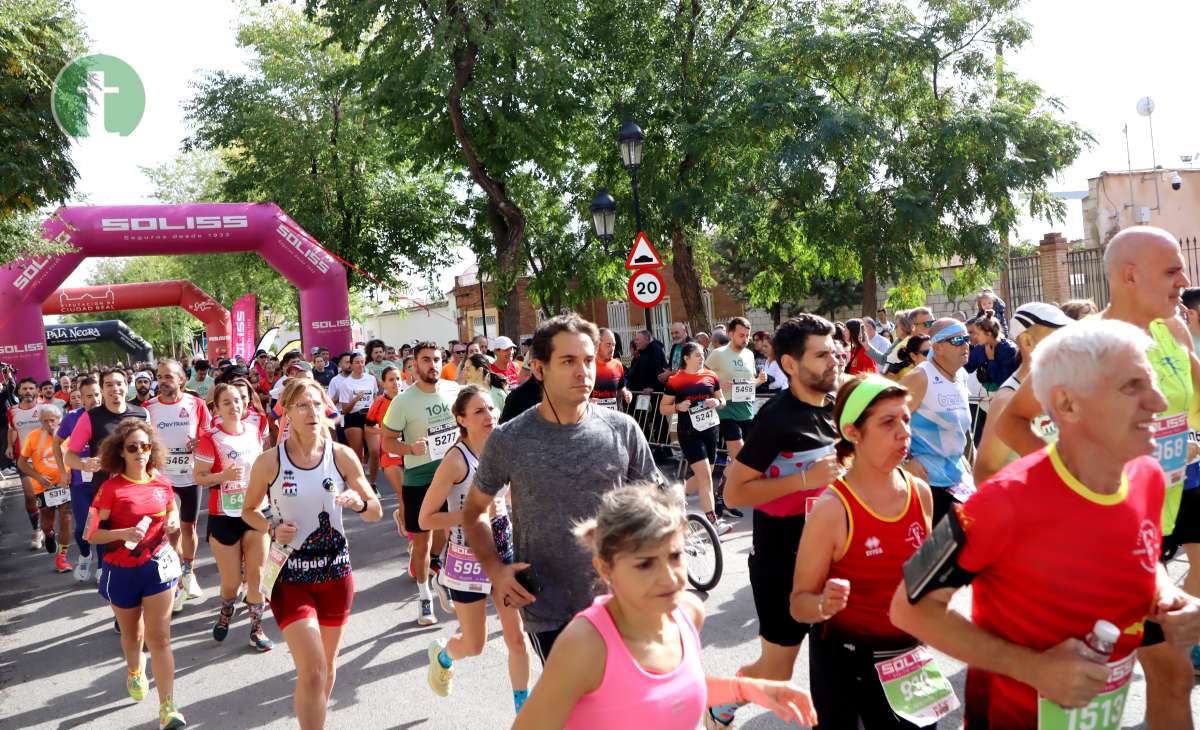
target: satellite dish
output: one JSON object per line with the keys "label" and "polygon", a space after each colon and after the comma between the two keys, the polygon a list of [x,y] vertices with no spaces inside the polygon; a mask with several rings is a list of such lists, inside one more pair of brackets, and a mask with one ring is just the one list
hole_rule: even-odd
{"label": "satellite dish", "polygon": [[1154,101],[1148,96],[1140,99],[1137,103],[1137,112],[1142,116],[1148,117],[1154,112],[1155,108]]}

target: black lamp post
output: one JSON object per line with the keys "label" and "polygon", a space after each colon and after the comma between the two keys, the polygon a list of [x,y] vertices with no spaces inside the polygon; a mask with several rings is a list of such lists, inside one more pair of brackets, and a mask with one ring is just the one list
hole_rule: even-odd
{"label": "black lamp post", "polygon": [[614,235],[616,212],[616,205],[615,201],[606,189],[602,188],[597,191],[590,207],[597,236],[602,243],[605,256],[611,255],[610,248]]}
{"label": "black lamp post", "polygon": [[618,141],[623,163],[631,176],[632,193],[635,211],[635,219],[638,233],[642,232],[642,225],[640,215],[640,205],[638,193],[637,172],[642,162],[644,139],[644,134],[638,125],[631,121],[627,121],[622,124],[618,137]]}

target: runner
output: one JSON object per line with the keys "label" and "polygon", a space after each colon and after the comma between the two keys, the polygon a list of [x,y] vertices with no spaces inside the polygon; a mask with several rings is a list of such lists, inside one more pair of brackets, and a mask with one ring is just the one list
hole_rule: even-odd
{"label": "runner", "polygon": [[[214,640],[224,641],[235,613],[238,593],[244,579],[247,610],[250,616],[250,645],[261,652],[269,651],[274,645],[261,628],[264,600],[260,584],[269,542],[268,535],[251,527],[241,516],[251,467],[262,450],[266,423],[260,418],[256,429],[244,417],[247,406],[241,387],[222,383],[213,389],[213,399],[221,424],[202,434],[195,450],[194,481],[201,486],[209,487],[207,537],[219,570],[221,607],[212,631]],[[256,508],[270,518],[265,498]]]}
{"label": "runner", "polygon": [[935,525],[955,502],[965,500],[975,489],[963,454],[971,431],[971,420],[965,374],[962,368],[969,354],[969,337],[964,323],[952,318],[943,318],[935,321],[930,329],[932,355],[903,378],[899,383],[909,391],[909,407],[912,414],[912,458],[904,465],[908,471],[928,483],[933,489],[934,511],[933,517]]}
{"label": "runner", "polygon": [[[900,628],[968,664],[966,722],[968,727],[1017,728],[1120,727],[1119,712],[1133,679],[1133,665],[1149,610],[1174,646],[1191,646],[1200,636],[1200,601],[1177,589],[1158,560],[1164,483],[1162,471],[1149,456],[1155,452],[1154,414],[1168,408],[1145,352],[1156,345],[1144,332],[1124,322],[1092,320],[1065,327],[1045,339],[1034,352],[1031,376],[1038,402],[1059,426],[1059,441],[1004,468],[939,526],[909,568],[891,603],[891,619]],[[968,620],[948,606],[956,589],[972,582],[972,620]],[[1189,716],[1177,724],[1148,727],[1190,728]],[[1147,704],[1147,716],[1164,712]],[[1081,639],[1096,634],[1086,648]],[[1098,619],[1112,624],[1097,629]]]}
{"label": "runner", "polygon": [[385,369],[389,367],[395,367],[399,364],[386,358],[386,344],[381,340],[375,339],[370,341],[366,344],[367,362],[365,368],[370,375],[375,378],[380,385],[382,384],[382,374]]}
{"label": "runner", "polygon": [[163,358],[157,364],[158,395],[146,401],[144,405],[159,437],[167,449],[167,456],[163,471],[172,484],[179,505],[180,527],[178,535],[172,537],[172,545],[182,560],[182,574],[172,607],[175,613],[182,612],[187,599],[200,600],[203,596],[203,591],[196,580],[193,567],[198,545],[196,522],[201,499],[200,489],[193,478],[193,452],[200,434],[210,427],[210,415],[208,407],[200,397],[182,392],[185,376],[181,363],[173,359]]}
{"label": "runner", "polygon": [[[6,446],[6,457],[16,462],[20,460],[24,440],[41,426],[37,409],[38,401],[38,392],[36,380],[26,376],[18,381],[16,392],[19,402],[8,409],[8,442]],[[32,530],[30,545],[30,550],[41,550],[45,544],[45,535],[39,525],[40,520],[33,480],[22,472],[20,479],[25,501],[25,508]]]}
{"label": "runner", "polygon": [[145,407],[148,401],[153,397],[152,390],[153,376],[148,371],[139,371],[134,376],[133,381],[135,393],[129,397],[129,401],[135,405]]}
{"label": "runner", "polygon": [[561,727],[573,730],[596,730],[615,727],[643,727],[658,730],[695,730],[709,703],[754,702],[790,722],[814,725],[818,717],[806,692],[788,683],[738,677],[707,677],[702,666],[700,634],[706,613],[702,602],[686,590],[686,567],[683,556],[687,520],[677,495],[650,483],[612,489],[601,498],[598,515],[574,528],[579,539],[593,555],[594,566],[609,592],[596,598],[567,625],[525,709],[517,717],[514,730]]}
{"label": "runner", "polygon": [[[913,722],[932,701],[904,706],[905,696],[891,698],[876,670],[884,664],[905,666],[928,655],[911,636],[893,626],[886,614],[904,564],[931,531],[932,497],[928,486],[900,469],[910,444],[907,392],[894,382],[873,374],[850,381],[840,388],[833,412],[841,437],[836,446],[839,461],[850,469],[817,499],[808,515],[796,559],[789,613],[798,622],[813,625],[809,644],[810,684],[821,728],[877,728],[912,728],[936,724],[937,714],[929,713],[930,724]],[[856,688],[853,703],[846,700],[848,687]],[[954,694],[944,676],[939,688]],[[947,701],[943,714],[953,708]]]}
{"label": "runner", "polygon": [[626,384],[626,375],[624,365],[616,355],[616,337],[612,330],[600,327],[597,352],[595,385],[591,397],[591,403],[616,410],[621,410],[631,402],[632,395]]}
{"label": "runner", "polygon": [[[70,491],[75,540],[81,554],[75,566],[74,577],[77,582],[85,582],[91,579],[94,566],[90,544],[84,536],[88,513],[94,496],[94,490],[91,483],[92,474],[78,469],[67,469],[63,450],[77,421],[87,410],[97,407],[101,401],[99,384],[93,377],[86,376],[79,379],[79,388],[71,393],[72,402],[78,397],[80,405],[65,415],[55,436],[55,456],[59,470],[70,473]],[[83,456],[89,454],[85,445]]]}
{"label": "runner", "polygon": [[[478,464],[477,454],[482,452],[499,414],[487,391],[476,385],[467,385],[460,391],[452,408],[460,431],[459,439],[441,462],[421,506],[419,521],[424,530],[449,530],[443,570],[437,579],[452,596],[460,628],[451,638],[434,640],[428,647],[428,681],[435,694],[444,698],[450,694],[455,660],[481,654],[487,641],[486,598],[492,593],[490,584],[478,571],[479,564],[467,544],[462,528],[463,510]],[[519,611],[505,605],[492,594],[508,653],[508,671],[513,693],[514,708],[518,714],[529,694],[530,662]],[[500,495],[493,502],[488,513],[500,559],[507,565],[513,562],[512,530],[505,501]]]}
{"label": "runner", "polygon": [[[404,525],[412,540],[411,572],[415,574],[419,592],[417,623],[432,626],[437,620],[432,607],[432,590],[429,579],[431,563],[440,569],[440,564],[430,558],[431,552],[439,556],[445,544],[445,531],[439,530],[431,534],[423,529],[419,522],[421,505],[442,459],[457,439],[458,428],[451,408],[461,386],[456,383],[440,379],[441,351],[433,342],[420,342],[414,348],[417,377],[415,384],[393,400],[384,417],[383,446],[385,450],[404,459],[403,485],[401,492]],[[439,590],[443,610],[448,613],[454,611],[450,597]]]}
{"label": "runner", "polygon": [[724,406],[724,398],[717,374],[704,367],[705,358],[701,345],[691,341],[681,344],[682,368],[667,378],[659,412],[668,419],[673,414],[678,414],[677,434],[682,455],[692,471],[685,488],[685,494],[698,493],[701,508],[720,536],[732,531],[732,525],[716,516],[713,490],[712,467],[716,460],[717,442],[718,409]]}
{"label": "runner", "polygon": [[492,371],[491,367],[484,356],[476,354],[465,360],[464,367],[466,372],[464,383],[468,385],[474,384],[489,392],[498,411],[502,411],[507,397],[508,387],[508,381],[504,376]]}
{"label": "runner", "polygon": [[[316,381],[297,379],[284,390],[280,402],[289,414],[290,434],[282,444],[259,455],[251,470],[241,518],[254,530],[264,532],[274,525],[264,584],[273,615],[287,643],[297,673],[294,707],[301,730],[324,729],[327,706],[336,676],[336,661],[344,628],[350,613],[354,589],[343,519],[343,507],[359,513],[366,522],[376,522],[383,516],[380,501],[365,479],[360,462],[351,450],[329,439],[330,422],[326,415],[327,396]],[[258,507],[268,495],[272,515],[270,522]]]}
{"label": "runner", "polygon": [[[1110,305],[1097,315],[1101,320],[1127,322],[1144,330],[1156,342],[1147,354],[1156,375],[1158,385],[1169,404],[1156,418],[1156,457],[1168,478],[1162,518],[1163,535],[1169,538],[1174,532],[1186,472],[1187,450],[1186,417],[1195,405],[1195,395],[1200,389],[1200,363],[1194,356],[1191,338],[1186,325],[1177,318],[1180,293],[1188,285],[1182,253],[1173,235],[1161,229],[1137,225],[1119,232],[1108,244],[1104,255],[1111,296]],[[1160,629],[1151,622],[1146,627],[1144,647],[1137,653],[1147,679],[1147,725],[1151,730],[1193,727],[1190,694],[1196,680],[1188,653],[1163,641]],[[1044,412],[1035,395],[1037,382],[1027,377],[998,418],[998,434],[1016,453],[1027,454],[1045,447],[1043,441],[1030,431],[1028,424]]]}
{"label": "runner", "polygon": [[[170,644],[171,593],[181,574],[180,562],[167,537],[179,529],[179,512],[173,499],[171,482],[161,473],[166,460],[166,448],[147,421],[132,418],[116,424],[112,432],[94,452],[104,474],[112,474],[102,482],[90,509],[87,536],[92,545],[105,546],[101,594],[110,601],[121,629],[121,644],[128,671],[127,688],[131,699],[141,702],[149,688],[142,655],[144,641],[150,652],[159,702],[159,730],[181,728],[187,724],[173,701],[174,660]],[[103,376],[108,384],[124,378],[112,373]],[[81,429],[78,425],[71,441]],[[79,425],[88,421],[85,415]]]}
{"label": "runner", "polygon": [[718,375],[724,396],[725,406],[719,411],[720,421],[720,435],[724,440],[730,461],[735,460],[751,427],[756,386],[766,380],[766,372],[756,373],[753,351],[747,347],[750,331],[750,322],[741,316],[729,320],[728,329],[730,340],[729,344],[718,348],[709,355],[707,362],[710,369]]}
{"label": "runner", "polygon": [[365,419],[364,432],[364,439],[371,457],[367,471],[368,480],[372,485],[376,484],[380,462],[383,457],[382,446],[381,421],[393,398],[399,394],[399,385],[400,375],[398,367],[389,365],[379,372],[380,391],[368,409]]}
{"label": "runner", "polygon": [[56,432],[62,420],[62,410],[54,403],[42,403],[37,406],[40,428],[27,435],[23,442],[17,465],[19,470],[31,480],[40,517],[46,552],[55,556],[54,569],[61,574],[72,570],[67,555],[71,532],[70,485],[69,473],[58,465],[62,457],[54,452],[62,448],[56,440]]}
{"label": "runner", "polygon": [[[378,466],[382,468],[385,477],[399,499],[397,508],[392,514],[400,535],[404,540],[405,554],[411,556],[411,537],[404,527],[403,476],[403,458],[390,453],[383,448],[382,439],[383,431],[382,422],[392,401],[399,395],[401,379],[399,368],[384,369],[382,376],[384,392],[373,403],[367,415],[367,425],[375,444],[374,449],[380,454]],[[375,484],[376,480],[372,478],[370,483]],[[410,575],[414,573],[410,567]]]}
{"label": "runner", "polygon": [[493,350],[495,354],[495,359],[489,366],[490,371],[506,379],[507,388],[515,388],[519,383],[519,367],[514,360],[515,343],[509,338],[503,335],[496,338],[493,344]]}
{"label": "runner", "polygon": [[[350,361],[350,374],[338,381],[329,393],[332,399],[341,411],[345,433],[346,443],[363,464],[370,460],[364,453],[364,431],[367,413],[378,391],[378,385],[375,376],[364,372],[365,360],[363,353],[354,353]],[[377,349],[377,353],[382,354],[382,350]]]}
{"label": "runner", "polygon": [[198,359],[193,362],[193,376],[184,384],[184,390],[193,394],[208,402],[210,401],[209,395],[214,383],[209,377],[210,363],[204,359]]}
{"label": "runner", "polygon": [[[833,391],[838,374],[831,323],[815,315],[802,314],[783,323],[773,336],[773,348],[789,380],[789,389],[770,400],[759,410],[756,429],[726,471],[726,501],[733,506],[754,507],[752,545],[749,561],[749,577],[759,625],[760,657],[739,670],[739,676],[790,681],[797,656],[810,626],[794,620],[788,610],[796,558],[808,504],[839,476],[841,469],[834,454]],[[713,707],[705,721],[710,728],[731,727],[738,704],[730,703]]]}
{"label": "runner", "polygon": [[441,378],[447,380],[457,381],[459,371],[463,366],[467,351],[466,344],[453,340],[450,343],[451,360],[445,363],[440,373]]}

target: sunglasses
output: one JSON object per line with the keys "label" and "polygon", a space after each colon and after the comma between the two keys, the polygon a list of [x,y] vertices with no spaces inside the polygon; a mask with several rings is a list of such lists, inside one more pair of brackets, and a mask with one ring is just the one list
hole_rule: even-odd
{"label": "sunglasses", "polygon": [[927,320],[925,321],[917,323],[927,328],[931,328],[934,324],[934,320]]}
{"label": "sunglasses", "polygon": [[125,452],[129,454],[146,453],[150,452],[154,446],[148,442],[140,442],[142,443],[126,444],[124,447]]}
{"label": "sunglasses", "polygon": [[944,341],[946,343],[956,347],[969,343],[970,339],[969,336],[963,335],[959,335],[950,338]]}
{"label": "sunglasses", "polygon": [[461,350],[457,349],[453,351],[453,354],[457,355],[461,355],[466,353],[466,350]]}
{"label": "sunglasses", "polygon": [[924,357],[928,357],[930,354],[931,350],[927,348],[926,349],[922,349],[917,352],[917,354]]}

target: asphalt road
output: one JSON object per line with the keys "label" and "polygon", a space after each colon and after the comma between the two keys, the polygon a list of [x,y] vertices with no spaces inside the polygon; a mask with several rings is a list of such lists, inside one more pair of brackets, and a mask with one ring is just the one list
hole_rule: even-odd
{"label": "asphalt road", "polygon": [[[112,631],[112,615],[92,585],[77,585],[70,574],[53,574],[50,556],[28,549],[28,528],[19,493],[10,486],[4,490],[0,530],[0,728],[116,728],[155,727],[157,706],[153,688],[141,704],[128,699],[118,637]],[[483,656],[457,662],[454,692],[447,700],[433,696],[425,681],[427,643],[453,629],[453,619],[439,613],[440,624],[420,628],[415,622],[417,589],[402,566],[406,564],[390,515],[396,500],[386,489],[388,515],[381,524],[368,525],[348,514],[347,522],[356,587],[354,611],[345,634],[328,722],[330,728],[423,728],[484,729],[509,727],[513,714],[504,647],[494,613],[489,616],[489,642]],[[216,568],[206,545],[197,561],[197,576],[206,593],[203,602],[191,603],[173,620],[172,643],[176,664],[175,698],[193,728],[295,728],[292,710],[293,672],[288,650],[270,617],[265,629],[276,642],[275,651],[260,655],[247,645],[247,617],[240,611],[225,643],[216,643],[209,633],[219,604],[215,594]],[[723,580],[705,599],[708,618],[703,631],[704,665],[710,674],[727,675],[757,656],[756,620],[745,565],[750,543],[748,515],[723,541],[726,564]],[[1144,685],[1139,670],[1125,714],[1126,728],[1143,727]],[[763,711],[747,708],[740,711],[737,727],[758,730],[789,727]],[[961,664],[941,656],[942,666],[961,695],[965,673]],[[807,687],[807,650],[796,665],[795,682]],[[942,728],[961,726],[957,712]],[[1193,707],[1200,708],[1200,692],[1193,692]],[[1187,566],[1176,563],[1172,573],[1181,573]],[[970,597],[960,594],[963,611]]]}

